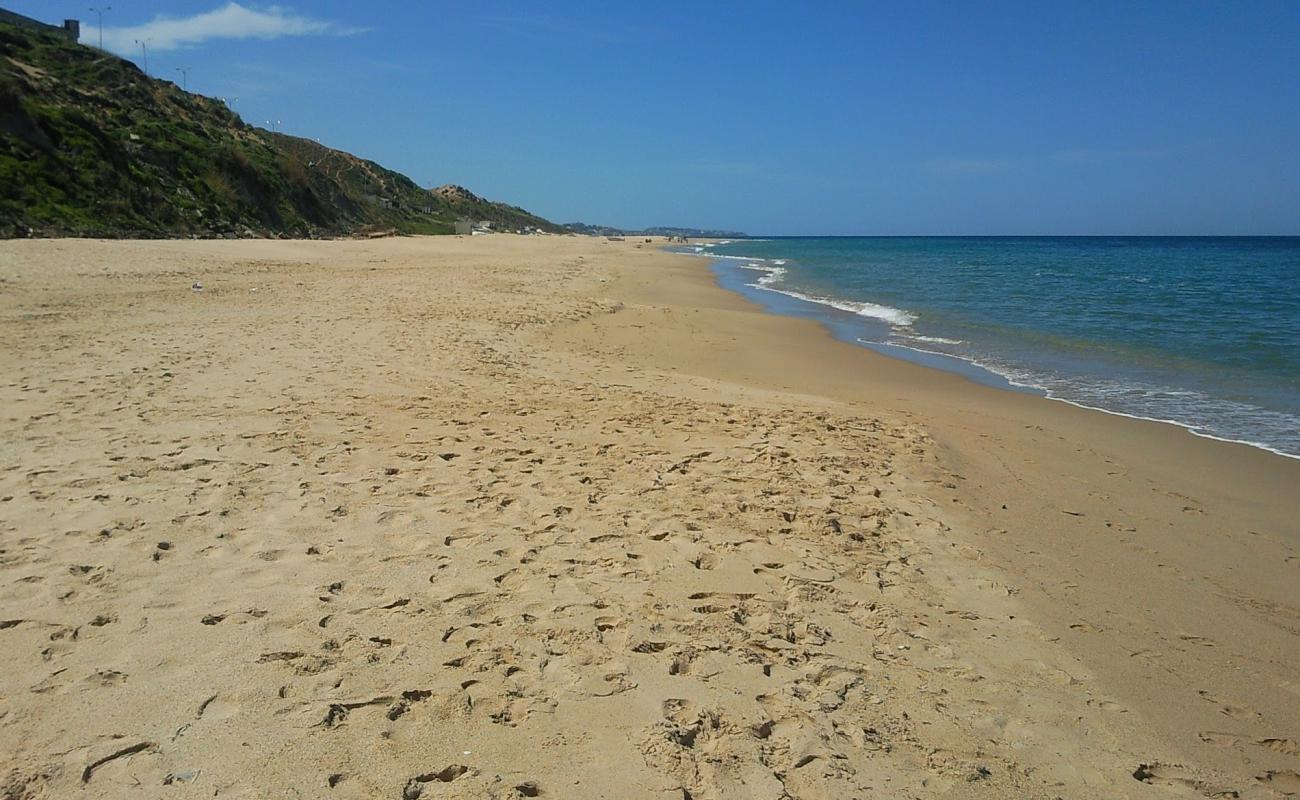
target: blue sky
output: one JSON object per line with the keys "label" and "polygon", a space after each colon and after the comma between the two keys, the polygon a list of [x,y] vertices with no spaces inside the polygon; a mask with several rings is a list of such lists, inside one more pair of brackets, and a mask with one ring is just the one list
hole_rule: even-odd
{"label": "blue sky", "polygon": [[[150,39],[150,73],[180,82],[179,66],[190,67],[189,88],[208,95],[239,98],[234,108],[255,125],[279,120],[281,129],[374,159],[428,186],[453,182],[563,222],[578,220],[622,226],[675,225],[728,228],[767,234],[1300,234],[1300,2],[953,3],[603,2],[584,3],[398,2],[179,0],[167,3],[114,0],[104,19],[106,44],[141,62],[134,38]],[[95,17],[83,2],[5,0],[6,7],[44,19],[81,18],[86,43],[97,40]]]}

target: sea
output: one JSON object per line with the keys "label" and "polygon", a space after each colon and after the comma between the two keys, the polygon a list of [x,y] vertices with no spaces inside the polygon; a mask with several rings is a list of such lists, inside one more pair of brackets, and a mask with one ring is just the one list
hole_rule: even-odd
{"label": "sea", "polygon": [[964,374],[972,380],[1116,414],[1173,423],[1202,436],[1243,443],[1300,459],[1300,237],[819,237],[734,240],[682,248],[710,259],[719,282],[779,313],[819,319],[838,337],[889,355]]}

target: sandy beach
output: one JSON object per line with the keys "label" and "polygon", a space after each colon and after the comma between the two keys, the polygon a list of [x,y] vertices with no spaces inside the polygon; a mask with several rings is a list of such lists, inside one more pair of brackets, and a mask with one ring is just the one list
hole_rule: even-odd
{"label": "sandy beach", "polygon": [[705,259],[662,253],[660,242],[501,235],[336,241],[0,241],[0,397],[4,405],[0,492],[0,797],[605,798],[1282,798],[1300,791],[1300,460],[974,383],[838,342],[813,322],[774,316],[715,286]]}

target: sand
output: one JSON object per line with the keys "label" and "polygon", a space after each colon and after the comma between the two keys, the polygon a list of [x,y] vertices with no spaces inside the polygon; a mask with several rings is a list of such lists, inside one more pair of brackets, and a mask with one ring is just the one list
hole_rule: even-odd
{"label": "sand", "polygon": [[913,798],[1284,797],[1300,792],[1300,462],[1150,424],[996,390],[835,342],[814,323],[771,316],[713,285],[704,260],[599,239],[496,236],[332,242],[0,242],[0,384],[4,433],[0,477],[0,797],[609,798]]}

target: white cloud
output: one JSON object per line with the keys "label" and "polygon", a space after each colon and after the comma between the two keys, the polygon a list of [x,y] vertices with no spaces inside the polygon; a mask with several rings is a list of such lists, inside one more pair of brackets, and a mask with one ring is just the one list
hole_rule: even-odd
{"label": "white cloud", "polygon": [[[334,23],[294,13],[282,7],[273,6],[260,10],[250,9],[233,1],[210,12],[180,18],[160,16],[149,22],[140,25],[120,27],[103,27],[104,48],[121,53],[135,53],[138,49],[136,40],[147,41],[151,50],[163,51],[197,45],[212,39],[274,39],[289,36],[332,35],[348,35],[360,32],[364,29],[342,27]],[[98,42],[98,31],[93,25],[84,25],[81,38],[88,43]]]}

